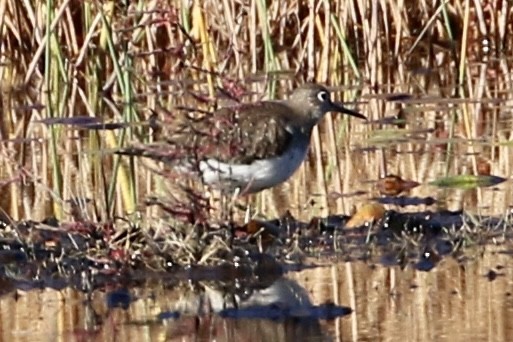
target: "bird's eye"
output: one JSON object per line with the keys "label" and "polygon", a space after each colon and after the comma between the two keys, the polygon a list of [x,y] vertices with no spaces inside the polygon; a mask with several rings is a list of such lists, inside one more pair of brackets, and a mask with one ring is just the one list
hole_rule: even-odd
{"label": "bird's eye", "polygon": [[322,102],[324,102],[329,101],[330,97],[328,92],[326,91],[320,91],[317,95],[318,100]]}

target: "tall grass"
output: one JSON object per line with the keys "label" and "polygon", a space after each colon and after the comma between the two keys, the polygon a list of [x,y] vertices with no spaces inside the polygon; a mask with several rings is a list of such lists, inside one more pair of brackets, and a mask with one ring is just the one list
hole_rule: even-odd
{"label": "tall grass", "polygon": [[[60,218],[68,218],[67,200],[84,197],[95,199],[91,213],[102,219],[133,212],[144,198],[160,191],[162,179],[143,166],[140,160],[120,158],[102,152],[121,147],[136,140],[147,141],[154,139],[147,129],[136,128],[149,118],[149,110],[161,105],[174,111],[178,106],[211,110],[227,103],[220,90],[235,94],[244,101],[273,97],[283,98],[295,85],[309,81],[323,82],[342,91],[336,96],[353,104],[373,121],[401,110],[407,114],[408,128],[432,128],[426,133],[408,133],[394,126],[396,138],[405,133],[406,142],[391,138],[376,145],[372,139],[388,126],[377,123],[366,125],[329,116],[314,135],[310,159],[289,184],[261,195],[268,215],[283,213],[283,208],[292,208],[294,213],[325,214],[329,211],[347,211],[362,198],[329,197],[333,193],[348,193],[363,189],[373,195],[371,180],[385,173],[396,173],[421,181],[440,175],[476,171],[476,155],[489,159],[494,173],[508,177],[512,160],[510,156],[512,88],[510,71],[512,10],[508,1],[485,4],[467,0],[451,1],[305,1],[287,2],[255,0],[244,2],[227,0],[194,2],[178,1],[103,2],[66,0],[5,0],[0,11],[2,103],[0,180],[4,190],[0,206],[16,219],[54,215]],[[105,121],[126,122],[127,128],[115,131],[94,131],[59,125],[43,125],[38,120],[75,117],[80,115],[93,116]],[[408,93],[413,97],[406,101],[387,101],[387,94]],[[419,194],[433,192],[427,187],[419,187]],[[353,150],[368,147],[364,153]]]}

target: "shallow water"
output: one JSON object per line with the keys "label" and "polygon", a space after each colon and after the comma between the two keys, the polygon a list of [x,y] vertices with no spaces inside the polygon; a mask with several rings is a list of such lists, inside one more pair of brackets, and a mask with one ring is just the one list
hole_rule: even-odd
{"label": "shallow water", "polygon": [[[3,76],[0,184],[5,195],[0,198],[0,269],[0,341],[95,341],[234,340],[261,341],[340,340],[363,341],[513,341],[511,324],[513,303],[511,228],[512,182],[481,188],[442,188],[431,183],[449,176],[485,174],[509,179],[513,172],[511,35],[502,35],[512,26],[509,2],[423,3],[383,1],[342,2],[249,2],[148,2],[141,15],[131,9],[113,11],[113,56],[132,85],[129,91],[114,83],[114,60],[105,59],[104,33],[86,23],[100,8],[66,1],[66,16],[53,19],[57,36],[76,37],[59,48],[60,37],[41,39],[45,21],[32,14],[48,11],[28,1],[24,7],[8,1],[0,72]],[[260,234],[240,229],[240,240],[248,240],[249,249],[278,255],[280,260],[298,253],[299,265],[287,265],[283,276],[273,268],[278,262],[273,259],[265,277],[253,274],[255,262],[242,270],[205,268],[200,276],[189,268],[149,274],[138,257],[147,252],[164,251],[162,259],[187,262],[209,261],[209,254],[200,248],[203,234],[179,234],[166,227],[170,214],[146,197],[174,195],[173,188],[143,160],[122,161],[125,176],[114,177],[111,151],[120,147],[121,128],[130,128],[125,144],[158,136],[149,110],[161,105],[197,109],[232,103],[229,98],[247,102],[264,99],[275,75],[280,80],[276,97],[284,98],[293,85],[316,79],[338,88],[333,97],[368,116],[369,122],[327,116],[315,130],[307,160],[286,184],[256,195],[255,206],[266,219],[284,216],[285,211],[312,226],[286,235],[275,225]],[[370,228],[347,230],[339,216],[331,227],[315,217],[350,215],[358,208],[376,201],[395,211],[447,213],[446,209],[479,215],[495,215],[491,221],[476,216],[485,234],[453,232],[434,239],[401,235],[403,241],[378,240],[375,247],[365,239]],[[379,179],[391,174],[420,184],[398,197],[380,195]],[[12,224],[19,220],[42,220],[60,212],[60,224]],[[170,231],[191,245],[168,252]],[[468,39],[463,38],[463,8],[470,5],[470,21]],[[461,215],[445,215],[448,230],[461,226]],[[217,238],[222,246],[234,247],[231,229]],[[302,236],[304,251],[292,251],[293,234]],[[269,48],[277,50],[272,58],[278,73],[268,73]],[[359,65],[354,72],[348,62],[343,42]],[[270,6],[264,21],[257,12],[258,3]],[[434,251],[439,254],[426,262],[418,256]],[[346,41],[342,42],[333,26],[338,21]],[[129,216],[137,205],[147,216]],[[126,120],[132,104],[139,118]],[[269,23],[270,38],[256,22]],[[43,40],[53,42],[42,59]],[[300,260],[306,252],[326,257]],[[414,228],[427,222],[419,219],[411,224]],[[246,270],[252,279],[236,276]],[[406,227],[404,216],[396,228]],[[509,221],[503,232],[499,221]],[[112,222],[113,214],[123,218]],[[75,289],[91,289],[89,294]]]}
{"label": "shallow water", "polygon": [[[238,297],[225,283],[225,288],[211,282],[165,284],[161,282],[146,283],[125,291],[120,284],[112,284],[109,289],[96,291],[90,296],[67,288],[60,291],[48,289],[26,291],[9,289],[9,283],[3,286],[6,292],[0,300],[1,341],[48,341],[63,340],[86,341],[98,340],[111,341],[217,340],[276,341],[292,340],[414,341],[475,341],[482,340],[505,341],[513,339],[513,329],[509,323],[513,317],[513,274],[511,263],[511,249],[505,246],[477,247],[461,261],[446,257],[432,272],[422,272],[412,268],[386,267],[363,262],[346,263],[334,260],[308,259],[307,263],[320,265],[319,267],[289,272],[274,281],[269,288],[253,289]],[[287,303],[289,317],[260,318],[258,311],[245,308],[280,302],[276,309]],[[332,307],[350,307],[354,312],[330,320],[311,307],[320,308],[327,303],[333,303]],[[236,311],[239,319],[223,318]],[[236,302],[239,310],[229,311]]]}

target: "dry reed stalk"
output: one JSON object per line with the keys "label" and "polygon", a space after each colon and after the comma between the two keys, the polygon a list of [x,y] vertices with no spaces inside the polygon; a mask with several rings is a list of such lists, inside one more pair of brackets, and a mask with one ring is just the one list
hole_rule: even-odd
{"label": "dry reed stalk", "polygon": [[[219,92],[230,80],[241,81],[249,94],[240,100],[259,100],[267,89],[267,97],[282,96],[297,83],[312,80],[356,90],[353,96],[370,95],[369,104],[357,107],[373,119],[381,118],[394,108],[415,109],[407,124],[430,126],[448,135],[445,174],[460,173],[464,168],[463,153],[474,152],[490,156],[495,171],[510,175],[511,157],[506,143],[513,138],[503,119],[506,110],[485,105],[484,99],[495,98],[512,107],[510,62],[502,58],[495,62],[491,57],[478,69],[472,67],[482,53],[477,47],[484,38],[488,39],[496,56],[507,55],[513,45],[511,35],[506,34],[511,28],[511,4],[505,1],[489,5],[468,1],[430,3],[422,0],[415,3],[391,1],[308,1],[283,4],[254,0],[246,4],[230,0],[195,2],[190,6],[181,1],[152,1],[126,8],[115,2],[100,3],[62,1],[1,1],[0,17],[2,57],[0,69],[3,91],[2,138],[36,138],[45,141],[37,155],[28,153],[35,143],[2,144],[2,148],[16,153],[0,174],[7,178],[16,177],[20,168],[29,169],[31,186],[14,183],[9,186],[9,200],[0,204],[19,219],[42,207],[40,215],[66,216],[61,204],[70,197],[95,197],[102,218],[133,211],[143,198],[161,187],[149,171],[141,170],[138,162],[117,162],[88,150],[113,149],[137,139],[148,141],[153,138],[140,130],[128,130],[124,139],[121,132],[80,132],[58,127],[38,127],[33,121],[41,118],[86,115],[113,121],[142,122],[147,118],[145,110],[158,104],[173,108],[177,106],[210,109],[217,104]],[[423,142],[411,141],[404,145],[392,142],[382,146],[382,154],[370,151],[353,162],[351,146],[366,146],[367,136],[354,134],[363,126],[349,127],[330,116],[315,136],[312,157],[316,164],[314,175],[305,163],[300,174],[289,183],[296,207],[306,203],[310,195],[301,190],[311,186],[324,195],[318,202],[320,207],[332,207],[326,196],[329,192],[344,192],[360,185],[354,183],[355,173],[363,179],[372,179],[389,170],[420,181],[437,176],[439,167],[428,167],[441,156]],[[480,101],[475,104],[452,104],[452,117],[448,121],[444,111],[422,111],[422,104],[395,103],[372,97],[380,93],[409,93],[418,97],[433,95]],[[463,132],[466,139],[479,138],[479,120],[485,120],[486,133],[495,146],[482,147],[475,142],[469,148],[456,141],[461,133],[458,118],[463,119]],[[347,211],[356,199],[338,201],[337,210]],[[427,142],[436,141],[438,132],[424,135]],[[387,128],[373,123],[367,134]],[[336,162],[327,164],[325,155],[336,156]],[[276,72],[293,70],[293,76],[281,76]],[[476,156],[471,156],[472,170],[476,172]],[[272,193],[267,191],[265,202],[272,203]],[[426,153],[420,156],[408,152],[416,150]]]}

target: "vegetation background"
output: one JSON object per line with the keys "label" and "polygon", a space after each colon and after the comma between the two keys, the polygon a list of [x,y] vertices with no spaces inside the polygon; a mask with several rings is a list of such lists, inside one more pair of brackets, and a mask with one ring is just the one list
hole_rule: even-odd
{"label": "vegetation background", "polygon": [[[436,209],[459,208],[506,214],[513,200],[510,186],[466,191],[437,189],[427,182],[449,175],[474,175],[482,173],[510,177],[513,163],[512,102],[513,9],[511,1],[505,0],[333,0],[209,0],[127,1],[111,0],[0,0],[0,207],[4,217],[38,220],[52,216],[65,220],[110,220],[117,215],[125,218],[143,205],[146,196],[168,196],[171,181],[147,169],[142,160],[115,157],[111,151],[136,141],[153,140],[150,109],[161,106],[174,113],[182,107],[209,111],[236,100],[253,101],[265,98],[284,98],[295,85],[313,81],[328,84],[338,91],[336,97],[369,116],[369,124],[328,116],[315,133],[309,159],[287,185],[260,194],[256,200],[260,210],[270,217],[289,209],[297,216],[325,215],[329,212],[349,213],[353,206],[376,195],[376,179],[392,173],[424,183],[411,194],[437,198]],[[68,238],[66,229],[38,231],[27,225],[26,243],[18,250],[2,249],[2,297],[0,309],[4,340],[75,338],[151,340],[204,336],[234,340],[233,336],[306,336],[301,324],[190,317],[155,322],[160,312],[168,312],[184,292],[169,272],[153,277],[138,273],[150,287],[133,289],[129,310],[107,308],[109,288],[92,294],[77,291],[54,278],[69,271],[88,286],[90,278],[107,274],[86,272],[67,261],[88,252],[85,267],[115,264],[120,259],[136,262],[135,253],[122,253],[132,238],[130,231],[119,239],[105,239],[98,254],[93,233],[87,249],[72,244],[85,239],[70,240],[67,251],[58,244]],[[322,328],[341,339],[443,340],[511,340],[511,249],[508,244],[494,246],[492,242],[509,242],[509,229],[484,247],[478,239],[473,241],[478,257],[446,256],[433,272],[419,272],[413,267],[384,267],[365,261],[328,260],[327,265],[287,274],[303,285],[314,303],[349,305],[356,312],[348,318],[322,322]],[[196,253],[202,243],[189,249],[174,245],[175,235],[167,234],[168,240],[156,246],[150,238],[135,246],[159,252],[162,245],[177,260],[184,255],[212,261],[212,252]],[[51,255],[42,261],[33,261],[33,242],[40,240]],[[26,292],[32,276],[38,289],[44,279],[50,287]],[[186,243],[202,240],[202,235],[184,237]],[[186,286],[198,293],[197,283],[188,281]],[[59,240],[48,237],[48,232],[61,234]],[[116,268],[97,267],[107,273]],[[226,242],[223,235],[213,240]],[[28,253],[30,259],[17,260]]]}
{"label": "vegetation background", "polygon": [[[280,208],[292,209],[293,213],[325,214],[329,211],[348,212],[359,200],[345,195],[361,191],[372,196],[373,182],[383,174],[394,173],[423,182],[446,174],[477,173],[480,163],[490,163],[492,175],[510,176],[512,87],[511,70],[513,15],[510,1],[404,1],[328,0],[279,1],[249,0],[163,1],[1,0],[0,5],[0,78],[1,82],[0,167],[1,209],[13,219],[55,217],[62,219],[77,218],[77,209],[88,218],[102,220],[133,213],[147,196],[163,193],[165,181],[135,160],[121,159],[108,152],[134,141],[150,141],[152,137],[148,124],[152,109],[159,105],[173,111],[180,107],[209,110],[236,100],[250,101],[283,97],[296,85],[305,82],[318,82],[334,86],[341,98],[376,122],[365,125],[329,117],[315,133],[309,160],[290,183],[279,189],[267,191],[258,199],[259,208],[270,215],[283,213]],[[463,201],[494,203],[494,210],[504,212],[509,206],[511,194],[478,193],[465,199],[451,192],[441,206],[462,206]],[[382,118],[401,118],[407,125],[386,125]],[[432,187],[419,187],[418,194],[432,194]]]}

